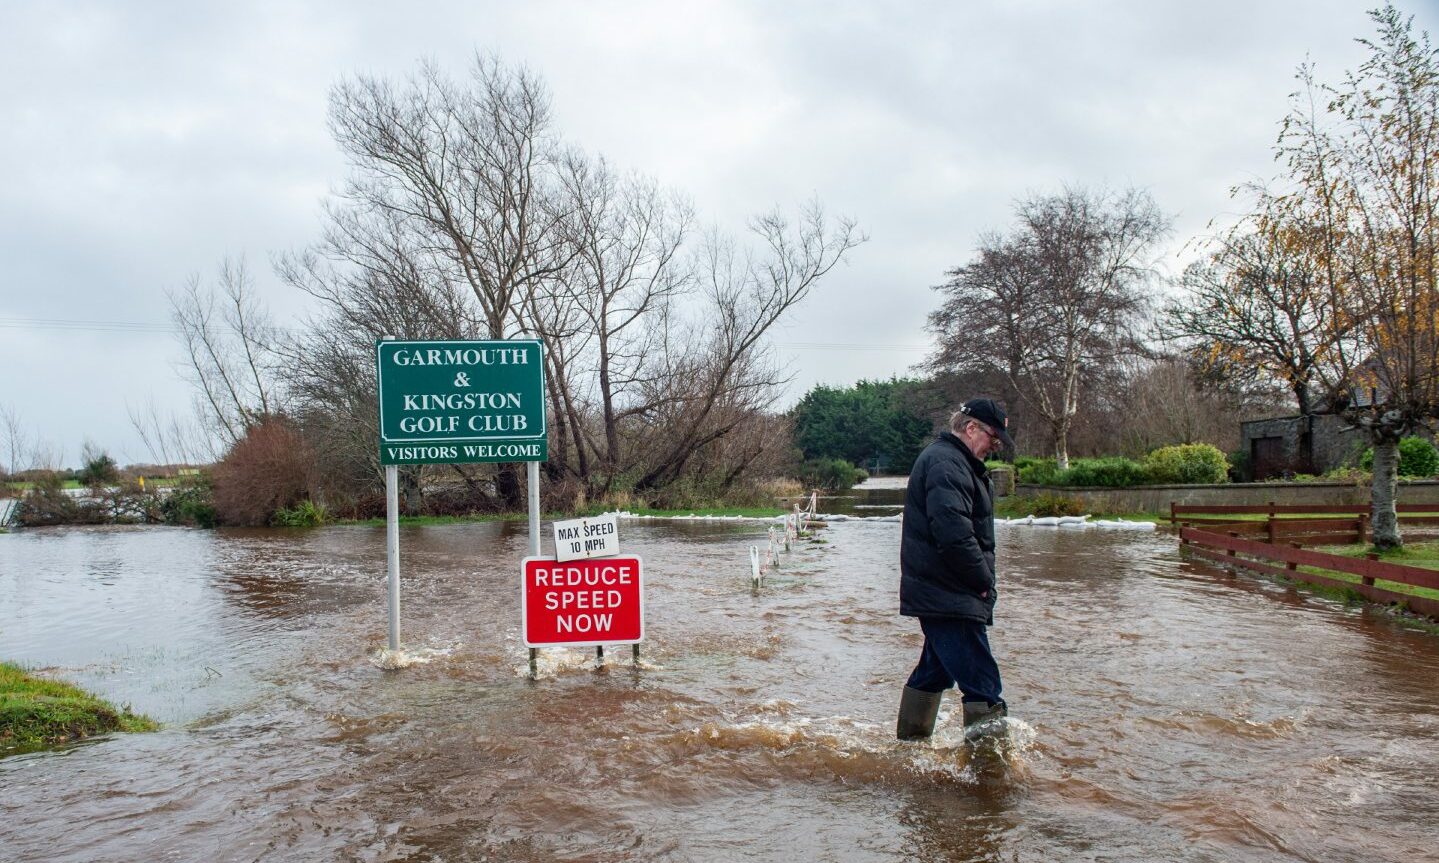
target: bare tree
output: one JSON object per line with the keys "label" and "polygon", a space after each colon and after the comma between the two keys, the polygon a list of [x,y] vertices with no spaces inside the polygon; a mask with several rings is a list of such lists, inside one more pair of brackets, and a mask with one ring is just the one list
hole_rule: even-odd
{"label": "bare tree", "polygon": [[0,437],[3,437],[4,445],[3,451],[6,455],[5,468],[0,473],[16,474],[23,470],[22,460],[29,447],[28,438],[24,424],[18,411],[12,404],[0,405]]}
{"label": "bare tree", "polygon": [[657,337],[658,310],[686,290],[693,278],[680,256],[694,216],[688,203],[678,196],[664,194],[653,181],[637,176],[620,177],[601,159],[591,161],[573,153],[566,159],[566,186],[570,198],[571,238],[576,250],[550,306],[570,309],[566,339],[554,323],[536,321],[558,363],[587,353],[593,362],[594,386],[603,441],[592,439],[574,414],[576,394],[567,374],[557,374],[565,411],[575,426],[581,473],[588,477],[588,462],[583,449],[591,448],[604,473],[600,494],[608,490],[617,473],[625,469],[628,456],[622,449],[621,425],[650,409],[639,390],[652,370],[647,366]]}
{"label": "bare tree", "polygon": [[225,259],[220,263],[216,286],[205,286],[198,275],[193,275],[182,289],[168,293],[172,317],[186,349],[182,369],[199,394],[200,411],[214,431],[229,445],[241,438],[247,430],[278,409],[274,377],[275,328],[253,294],[253,284],[243,259]]}
{"label": "bare tree", "polygon": [[[552,458],[546,472],[584,493],[604,494],[619,484],[649,494],[715,458],[713,480],[722,486],[765,460],[750,447],[714,445],[742,426],[754,423],[782,379],[764,356],[764,334],[862,239],[849,220],[828,221],[816,203],[794,227],[775,213],[753,223],[764,251],[747,255],[716,239],[700,255],[689,255],[690,206],[643,177],[618,174],[602,160],[562,149],[550,129],[548,98],[535,76],[480,57],[467,81],[456,83],[429,65],[401,84],[363,76],[341,84],[331,94],[330,127],[353,169],[347,185],[326,206],[326,234],[313,248],[275,260],[281,278],[317,299],[319,312],[285,345],[287,393],[302,429],[331,431],[339,438],[315,448],[317,460],[333,459],[348,477],[376,467],[373,342],[386,334],[408,339],[539,337],[544,341]],[[523,505],[514,465],[450,468],[482,497],[492,469],[496,506]],[[401,470],[418,499],[424,468]]]}
{"label": "bare tree", "polygon": [[[542,83],[529,72],[505,67],[496,58],[476,57],[468,83],[456,84],[432,64],[426,64],[401,88],[384,79],[361,75],[332,89],[328,122],[333,136],[352,164],[352,174],[333,213],[348,209],[356,225],[381,218],[414,254],[418,269],[428,277],[468,287],[476,303],[485,338],[502,339],[527,333],[522,311],[530,292],[563,269],[572,253],[564,234],[565,215],[555,182],[555,145],[549,134],[550,104]],[[500,469],[496,484],[507,503],[517,504],[522,496],[513,464]]]}
{"label": "bare tree", "polygon": [[[1043,301],[1037,264],[1024,237],[989,232],[981,236],[973,262],[947,272],[951,280],[935,289],[947,294],[945,301],[928,316],[928,329],[937,336],[936,353],[924,364],[939,380],[955,378],[969,382],[994,378],[1002,381],[1004,402],[1013,410],[1020,401],[1019,383],[1025,380],[1025,359],[1039,351],[1047,335],[1042,331],[1040,307]],[[974,394],[960,391],[952,395],[966,399]]]}
{"label": "bare tree", "polygon": [[61,469],[65,459],[65,448],[58,443],[36,439],[31,444],[23,457],[31,470],[49,471],[53,472]]}
{"label": "bare tree", "polygon": [[930,316],[929,327],[937,336],[940,349],[929,365],[936,371],[997,367],[1006,374],[1015,393],[1029,404],[1052,431],[1059,467],[1068,467],[1068,437],[1087,381],[1113,367],[1118,360],[1144,351],[1136,330],[1148,310],[1145,290],[1155,276],[1149,256],[1170,225],[1145,191],[1133,190],[1117,193],[1068,189],[1059,195],[1032,197],[1016,206],[1017,224],[1010,235],[986,234],[974,264],[950,270],[951,280],[936,289],[947,295],[942,307]]}
{"label": "bare tree", "polygon": [[1112,443],[1116,428],[1128,453],[1141,455],[1157,447],[1175,444],[1210,443],[1230,451],[1238,444],[1238,422],[1256,408],[1246,391],[1225,388],[1210,382],[1184,356],[1163,356],[1153,359],[1137,359],[1124,372],[1125,386],[1118,388],[1116,403],[1108,412],[1105,433]]}
{"label": "bare tree", "polygon": [[[476,337],[476,322],[469,310],[468,292],[428,271],[410,236],[394,220],[381,214],[366,214],[334,209],[320,244],[301,253],[276,257],[276,268],[282,279],[314,297],[320,310],[283,343],[285,379],[296,419],[306,432],[319,465],[317,476],[328,482],[327,492],[360,498],[380,477],[374,343],[386,335],[404,339]],[[417,512],[422,496],[420,468],[403,467],[399,472],[406,508]]]}
{"label": "bare tree", "polygon": [[[597,451],[587,420],[585,396],[587,385],[584,367],[593,346],[593,333],[585,327],[584,317],[574,294],[562,277],[557,283],[539,288],[528,295],[525,312],[529,326],[546,346],[543,357],[550,409],[550,428],[554,439],[546,467],[548,476],[553,480],[573,476],[582,484],[587,483],[591,474],[591,452]],[[575,458],[574,465],[569,461],[572,452]]]}
{"label": "bare tree", "polygon": [[648,490],[676,479],[699,450],[731,433],[747,414],[770,405],[783,378],[767,359],[764,336],[787,312],[806,297],[814,285],[865,238],[852,219],[840,218],[832,224],[817,201],[807,205],[794,227],[778,210],[752,220],[751,228],[765,250],[759,254],[741,253],[733,242],[712,233],[699,260],[699,289],[704,299],[702,328],[675,339],[676,329],[665,325],[655,372],[648,375],[643,389],[648,407],[640,419],[655,433],[637,489]]}
{"label": "bare tree", "polygon": [[164,417],[153,399],[148,399],[143,406],[127,404],[127,414],[132,425],[156,465],[212,463],[219,456],[214,447],[214,438],[192,422],[188,422],[173,414]]}

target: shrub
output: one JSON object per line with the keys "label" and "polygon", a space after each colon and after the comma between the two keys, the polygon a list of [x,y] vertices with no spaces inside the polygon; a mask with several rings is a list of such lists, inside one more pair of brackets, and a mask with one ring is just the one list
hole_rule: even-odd
{"label": "shrub", "polygon": [[1084,501],[1078,498],[1068,498],[1064,495],[1035,495],[1030,501],[1029,511],[1041,517],[1052,515],[1084,515],[1085,511]]}
{"label": "shrub", "polygon": [[15,516],[16,522],[24,526],[42,526],[87,523],[100,523],[104,520],[97,516],[86,520],[93,508],[82,507],[78,499],[64,492],[62,474],[47,471],[33,477],[33,486],[22,498]]}
{"label": "shrub", "polygon": [[141,488],[136,480],[122,480],[116,486],[101,488],[92,486],[92,495],[96,505],[105,513],[107,522],[121,524],[143,523],[148,524],[162,522],[161,495],[153,488],[147,491]]}
{"label": "shrub", "polygon": [[1244,482],[1248,480],[1251,474],[1250,455],[1248,451],[1243,449],[1238,449],[1228,454],[1227,458],[1230,466],[1228,471],[1229,481],[1234,482]]}
{"label": "shrub", "polygon": [[844,460],[836,458],[807,459],[800,467],[798,479],[807,487],[818,488],[829,490],[841,490],[848,489],[867,478],[868,473]]}
{"label": "shrub", "polygon": [[274,526],[288,527],[314,527],[322,524],[328,519],[328,514],[323,504],[318,504],[308,498],[301,501],[293,507],[279,509],[272,515],[271,522]]}
{"label": "shrub", "polygon": [[1439,473],[1439,452],[1431,442],[1421,437],[1406,437],[1399,442],[1399,473],[1404,476],[1419,477],[1429,477]]}
{"label": "shrub", "polygon": [[1152,452],[1145,458],[1144,466],[1153,483],[1180,483],[1184,484],[1221,483],[1227,481],[1228,464],[1224,455],[1220,450],[1210,444],[1188,444],[1163,447]]}
{"label": "shrub", "polygon": [[212,483],[208,473],[192,477],[185,477],[161,503],[161,514],[165,524],[213,528],[217,522]]}
{"label": "shrub", "polygon": [[1055,484],[1070,486],[1086,486],[1125,487],[1144,484],[1149,479],[1144,465],[1129,459],[1120,457],[1108,457],[1106,458],[1076,459],[1067,470],[1059,472],[1055,478]]}
{"label": "shrub", "polygon": [[113,487],[101,487],[98,483],[92,486],[87,494],[73,495],[66,492],[62,473],[45,472],[35,477],[33,488],[22,497],[15,516],[18,523],[26,526],[80,525],[150,523],[161,520],[160,498],[158,492],[141,490],[136,482],[122,482]]}
{"label": "shrub", "polygon": [[[1429,477],[1439,473],[1439,452],[1431,442],[1421,437],[1407,437],[1400,440],[1398,447],[1399,453],[1398,475],[1408,477]],[[1363,470],[1372,472],[1374,451],[1371,447],[1362,454],[1360,465]]]}
{"label": "shrub", "polygon": [[89,459],[77,476],[78,481],[87,486],[95,486],[113,484],[119,479],[119,472],[117,464],[108,454],[101,453]]}
{"label": "shrub", "polygon": [[1369,486],[1372,482],[1372,476],[1370,472],[1351,467],[1342,467],[1326,472],[1319,478],[1324,481],[1339,482],[1346,482],[1361,486]]}
{"label": "shrub", "polygon": [[297,427],[285,417],[273,416],[250,428],[213,469],[214,504],[219,523],[253,526],[267,525],[278,510],[293,508],[309,496],[309,473],[313,460]]}
{"label": "shrub", "polygon": [[1019,457],[1014,460],[1019,482],[1028,484],[1047,485],[1052,484],[1058,474],[1058,470],[1055,459],[1051,458]]}

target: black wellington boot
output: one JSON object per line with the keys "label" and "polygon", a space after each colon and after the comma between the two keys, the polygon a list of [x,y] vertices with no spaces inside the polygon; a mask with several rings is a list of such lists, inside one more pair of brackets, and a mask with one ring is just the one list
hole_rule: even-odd
{"label": "black wellington boot", "polygon": [[967,701],[962,703],[965,736],[967,740],[972,740],[1000,730],[1002,725],[996,721],[1007,717],[1007,704],[1002,700],[992,705],[982,701],[971,702]]}
{"label": "black wellington boot", "polygon": [[926,692],[906,686],[903,688],[897,723],[897,738],[903,741],[929,738],[933,732],[943,692]]}

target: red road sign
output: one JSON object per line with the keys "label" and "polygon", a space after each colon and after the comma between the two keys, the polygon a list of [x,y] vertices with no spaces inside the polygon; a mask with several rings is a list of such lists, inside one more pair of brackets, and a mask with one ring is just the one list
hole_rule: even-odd
{"label": "red road sign", "polygon": [[636,556],[576,560],[562,563],[550,558],[525,557],[522,566],[522,635],[526,647],[632,644],[642,642],[644,637],[643,607],[644,601],[641,559]]}

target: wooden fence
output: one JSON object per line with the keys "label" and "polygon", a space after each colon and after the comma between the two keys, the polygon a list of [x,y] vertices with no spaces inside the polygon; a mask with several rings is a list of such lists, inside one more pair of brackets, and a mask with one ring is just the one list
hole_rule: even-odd
{"label": "wooden fence", "polygon": [[[1372,510],[1369,504],[1278,504],[1271,502],[1266,504],[1248,505],[1190,505],[1170,503],[1170,522],[1189,521],[1193,522],[1232,520],[1233,515],[1341,515],[1368,516]],[[1402,522],[1426,523],[1439,523],[1439,504],[1413,503],[1398,503],[1395,510]]]}
{"label": "wooden fence", "polygon": [[[1172,502],[1190,505],[1263,505],[1271,501],[1290,505],[1301,504],[1311,511],[1310,505],[1317,503],[1355,506],[1367,509],[1372,491],[1368,484],[1342,483],[1277,482],[1273,483],[1228,483],[1208,485],[1163,485],[1108,488],[1060,486],[1041,486],[1019,482],[1015,493],[1028,495],[1049,494],[1081,499],[1091,511],[1126,512],[1166,512]],[[1397,501],[1402,504],[1422,504],[1439,513],[1439,480],[1401,481],[1396,486]]]}
{"label": "wooden fence", "polygon": [[[1366,558],[1354,558],[1302,548],[1299,542],[1289,541],[1273,542],[1269,537],[1274,525],[1283,525],[1285,520],[1270,518],[1263,522],[1251,522],[1258,531],[1248,531],[1252,538],[1234,524],[1194,526],[1183,526],[1180,530],[1181,544],[1196,555],[1222,563],[1240,566],[1263,573],[1351,590],[1375,603],[1402,603],[1415,612],[1439,619],[1439,600],[1396,591],[1376,584],[1380,580],[1409,586],[1439,590],[1439,571],[1376,560],[1372,554]],[[1300,565],[1359,576],[1360,581],[1354,582],[1322,574],[1299,570]],[[1363,529],[1363,519],[1343,522],[1352,526],[1357,522],[1359,531]],[[1340,523],[1333,519],[1313,520]]]}
{"label": "wooden fence", "polygon": [[[1307,545],[1324,545],[1362,543],[1370,539],[1370,507],[1366,505],[1333,504],[1282,505],[1271,502],[1263,505],[1187,505],[1171,503],[1169,519],[1173,525],[1207,527],[1263,537],[1269,542],[1286,542]],[[1401,526],[1418,527],[1439,526],[1439,508],[1431,504],[1397,504],[1396,513]],[[1265,521],[1235,518],[1246,515],[1265,515]]]}

